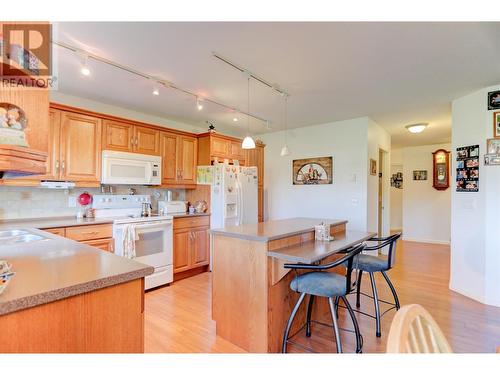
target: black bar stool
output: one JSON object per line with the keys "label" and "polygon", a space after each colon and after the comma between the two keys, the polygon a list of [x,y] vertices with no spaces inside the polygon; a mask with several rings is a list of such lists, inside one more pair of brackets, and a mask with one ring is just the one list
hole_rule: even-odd
{"label": "black bar stool", "polygon": [[[355,311],[375,319],[376,321],[376,336],[381,338],[381,318],[384,314],[393,309],[399,310],[400,306],[399,300],[394,286],[390,280],[386,272],[394,266],[396,254],[396,246],[397,240],[401,237],[401,233],[397,233],[388,237],[374,238],[369,239],[368,241],[377,241],[378,245],[368,246],[363,251],[377,251],[388,246],[388,252],[387,256],[375,256],[363,254],[359,254],[356,258],[354,266],[358,271],[356,286],[356,308],[360,309],[360,295],[362,294],[374,300],[375,317],[360,310]],[[380,272],[387,283],[392,293],[394,299],[394,303],[382,300],[378,298],[378,294],[374,276],[374,272]],[[363,271],[369,274],[373,296],[361,292],[361,284]],[[381,314],[379,302],[392,306]],[[335,307],[338,308],[338,302]]]}
{"label": "black bar stool", "polygon": [[[287,323],[283,338],[282,348],[282,352],[286,354],[289,337],[289,333],[294,319],[306,295],[310,296],[307,310],[306,333],[307,338],[311,335],[311,315],[314,299],[316,297],[324,297],[328,299],[336,343],[337,352],[342,354],[342,348],[335,306],[341,298],[348,310],[353,323],[356,337],[356,352],[360,353],[362,349],[362,339],[354,312],[345,296],[352,291],[351,276],[353,266],[353,262],[357,255],[366,248],[366,244],[360,244],[343,251],[346,255],[337,260],[327,264],[312,265],[304,264],[285,264],[283,267],[296,270],[301,269],[317,271],[302,274],[295,277],[290,284],[290,288],[294,291],[300,293],[298,300],[292,311]],[[346,270],[345,276],[335,273],[321,271],[328,270],[345,264]]]}

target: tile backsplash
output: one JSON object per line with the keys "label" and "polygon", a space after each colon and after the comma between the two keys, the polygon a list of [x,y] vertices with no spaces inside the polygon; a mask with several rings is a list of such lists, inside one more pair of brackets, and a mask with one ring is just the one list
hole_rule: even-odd
{"label": "tile backsplash", "polygon": [[[100,188],[78,188],[66,190],[60,190],[32,187],[12,187],[0,186],[0,220],[10,219],[31,218],[51,217],[66,216],[76,216],[80,206],[74,207],[69,207],[69,197],[76,197],[83,192],[87,192],[93,195],[98,194],[102,194]],[[166,195],[167,189],[159,189],[136,186],[132,186],[138,194],[144,194],[151,195],[153,210],[157,210],[157,200],[166,200]],[[181,189],[172,189],[172,200],[185,200],[185,191]],[[131,186],[115,186],[115,194],[128,194],[128,190]]]}

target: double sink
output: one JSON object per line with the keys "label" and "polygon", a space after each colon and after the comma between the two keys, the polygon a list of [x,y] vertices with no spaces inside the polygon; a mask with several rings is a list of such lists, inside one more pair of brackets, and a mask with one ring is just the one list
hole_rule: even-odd
{"label": "double sink", "polygon": [[48,238],[41,235],[32,233],[28,230],[20,229],[13,229],[11,230],[0,230],[0,246],[6,245],[4,246],[19,244],[34,242],[44,240]]}

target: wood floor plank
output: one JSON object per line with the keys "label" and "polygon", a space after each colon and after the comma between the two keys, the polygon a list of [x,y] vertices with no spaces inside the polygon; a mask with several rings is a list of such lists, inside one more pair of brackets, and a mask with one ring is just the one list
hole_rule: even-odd
{"label": "wood floor plank", "polygon": [[[400,241],[398,245],[396,267],[387,273],[396,287],[402,305],[414,303],[421,304],[430,312],[440,326],[455,352],[495,352],[500,342],[500,308],[487,306],[449,290],[449,246]],[[176,282],[171,286],[157,289],[147,293],[145,303],[145,352],[191,353],[210,352],[228,353],[243,352],[240,348],[215,335],[215,324],[211,319],[211,273],[205,273]],[[289,345],[289,352],[304,352],[303,345],[317,352],[335,352],[332,328],[313,323],[311,338],[306,338],[303,330],[292,338],[298,345]],[[382,338],[375,337],[375,320],[357,313],[357,315],[364,341],[363,353],[384,352],[389,328],[395,312],[391,311],[382,318]],[[390,300],[392,296],[382,276],[377,274],[376,279],[380,298]],[[354,352],[355,341],[352,333],[341,332],[345,352]],[[368,297],[362,297],[361,310],[374,314],[373,302]],[[350,322],[346,317],[345,311],[341,308],[339,321],[341,327],[352,329]],[[368,276],[363,275],[362,288],[365,293],[370,293]],[[330,324],[329,316],[324,316],[324,322]],[[354,296],[348,297],[354,307]]]}

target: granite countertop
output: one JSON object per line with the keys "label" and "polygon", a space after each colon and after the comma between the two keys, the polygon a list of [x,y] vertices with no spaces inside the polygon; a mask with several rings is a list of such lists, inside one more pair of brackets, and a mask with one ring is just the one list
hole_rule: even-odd
{"label": "granite countertop", "polygon": [[326,219],[304,218],[292,218],[290,219],[276,220],[251,224],[246,224],[238,226],[234,226],[217,229],[212,229],[208,232],[213,235],[220,235],[249,240],[266,242],[294,235],[308,232],[314,230],[314,226],[323,223],[321,222],[332,225],[339,225],[347,223],[347,220]]}
{"label": "granite countertop", "polygon": [[[83,218],[79,219],[73,216],[67,216],[65,217],[48,217],[40,218],[20,219],[0,220],[0,229],[23,228],[28,228],[26,227],[42,229],[89,225],[113,223],[115,217],[101,218]],[[175,218],[201,216],[209,216],[210,212],[189,214],[190,213],[176,213],[166,215]]]}
{"label": "granite countertop", "polygon": [[153,267],[80,243],[51,234],[37,229],[29,228],[29,232],[43,236],[45,240],[15,245],[0,245],[0,259],[6,260],[10,263],[15,274],[0,297],[0,315],[66,298],[83,293],[144,277],[153,273]]}
{"label": "granite countertop", "polygon": [[73,216],[68,216],[66,217],[48,217],[40,218],[22,219],[0,220],[0,229],[25,228],[33,228],[42,229],[64,227],[88,225],[99,224],[113,223],[114,218],[83,218],[79,219]]}
{"label": "granite countertop", "polygon": [[336,234],[333,241],[312,241],[272,251],[268,251],[269,256],[291,263],[297,263],[312,264],[326,258],[331,255],[363,242],[375,236],[376,232],[354,231],[349,230],[344,233]]}

